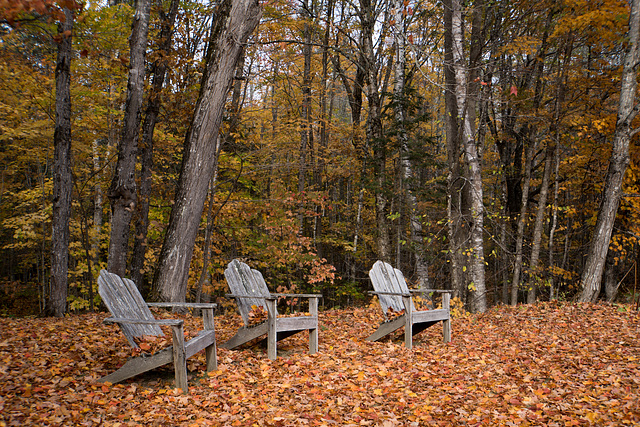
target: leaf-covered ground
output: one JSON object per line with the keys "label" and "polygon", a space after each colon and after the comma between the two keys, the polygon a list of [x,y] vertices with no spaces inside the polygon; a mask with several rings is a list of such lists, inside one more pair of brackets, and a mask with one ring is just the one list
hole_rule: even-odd
{"label": "leaf-covered ground", "polygon": [[[627,306],[558,304],[548,303],[530,306],[494,308],[483,315],[469,315],[453,319],[453,343],[442,344],[439,325],[416,336],[414,351],[405,350],[399,340],[373,343],[363,341],[381,319],[379,308],[336,310],[321,313],[320,354],[306,355],[307,338],[305,333],[281,342],[279,359],[269,362],[263,350],[256,347],[238,351],[218,350],[219,370],[208,375],[203,371],[204,355],[190,359],[189,396],[172,389],[171,366],[122,384],[105,385],[95,381],[124,361],[129,350],[118,328],[101,324],[105,314],[73,316],[63,319],[0,319],[0,426],[29,425],[102,425],[329,426],[516,425],[521,426],[640,425],[640,314]],[[236,315],[215,317],[219,343],[231,336],[240,321]],[[188,320],[189,327],[198,328],[197,318]]]}

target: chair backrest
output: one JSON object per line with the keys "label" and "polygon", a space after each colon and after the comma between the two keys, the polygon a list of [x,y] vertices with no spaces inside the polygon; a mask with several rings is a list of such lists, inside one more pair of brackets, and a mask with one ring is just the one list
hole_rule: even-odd
{"label": "chair backrest", "polygon": [[[404,293],[408,294],[409,290],[403,275],[401,271],[392,267],[391,265],[382,261],[378,260],[369,272],[369,276],[371,280],[373,287],[376,292],[387,292]],[[390,307],[397,312],[404,310],[404,305],[401,296],[391,295],[378,295],[381,307],[385,315]],[[415,311],[415,307],[412,300],[412,310]]]}
{"label": "chair backrest", "polygon": [[[99,289],[98,290],[102,299],[114,318],[120,318],[138,320],[154,320],[154,317],[142,297],[134,282],[130,280],[108,272],[105,270],[101,270],[98,280]],[[138,347],[133,338],[145,336],[164,336],[162,329],[157,325],[131,324],[119,324],[126,338],[133,347]]]}
{"label": "chair backrest", "polygon": [[252,269],[246,264],[234,258],[229,264],[224,274],[232,294],[237,295],[251,297],[253,298],[236,298],[237,306],[245,325],[249,326],[249,313],[252,309],[253,305],[267,309],[265,298],[269,297],[270,293],[268,288],[262,275],[259,271]]}

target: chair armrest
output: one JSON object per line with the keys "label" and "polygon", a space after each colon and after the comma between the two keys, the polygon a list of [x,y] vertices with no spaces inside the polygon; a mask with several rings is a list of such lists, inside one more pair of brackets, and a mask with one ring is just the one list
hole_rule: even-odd
{"label": "chair armrest", "polygon": [[450,294],[454,292],[451,290],[444,290],[432,289],[428,289],[424,288],[426,289],[410,289],[410,292],[413,293],[448,293]]}
{"label": "chair armrest", "polygon": [[208,309],[215,309],[218,305],[214,303],[178,303],[162,302],[160,303],[147,303],[148,306],[153,307],[170,308],[174,307],[183,308]]}
{"label": "chair armrest", "polygon": [[271,293],[268,295],[256,295],[254,296],[248,295],[226,294],[225,297],[230,298],[242,298],[247,299],[251,298],[260,299],[274,299],[280,297],[288,297],[311,298],[322,298],[322,294],[301,294],[279,293]]}
{"label": "chair armrest", "polygon": [[225,297],[228,298],[232,298],[247,299],[252,298],[259,299],[268,298],[268,296],[257,295],[253,296],[249,295],[227,294],[225,294]]}
{"label": "chair armrest", "polygon": [[104,319],[103,323],[113,323],[136,324],[164,325],[173,326],[177,326],[182,325],[185,321],[178,319],[154,319],[150,320],[140,319],[134,319],[120,318],[111,317]]}
{"label": "chair armrest", "polygon": [[322,294],[301,294],[281,293],[273,293],[269,295],[272,297],[282,297],[301,298],[322,298]]}
{"label": "chair armrest", "polygon": [[409,293],[395,292],[375,291],[368,291],[369,294],[378,295],[383,295],[402,296],[406,296],[408,297],[412,295]]}
{"label": "chair armrest", "polygon": [[189,308],[198,309],[202,310],[202,318],[205,330],[214,330],[214,311],[217,307],[217,304],[213,303],[177,303],[163,302],[161,303],[147,303],[147,305],[151,307],[170,308],[176,307],[181,308]]}

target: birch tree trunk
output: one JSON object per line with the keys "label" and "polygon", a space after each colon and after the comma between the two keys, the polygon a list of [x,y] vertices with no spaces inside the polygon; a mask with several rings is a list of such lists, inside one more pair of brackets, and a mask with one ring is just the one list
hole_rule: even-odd
{"label": "birch tree trunk", "polygon": [[144,268],[147,245],[147,237],[149,222],[149,199],[151,192],[151,179],[153,167],[153,135],[162,100],[161,95],[168,65],[167,60],[171,50],[174,24],[179,4],[179,0],[172,0],[167,15],[161,10],[161,31],[159,37],[161,41],[159,47],[159,57],[152,66],[153,82],[149,97],[142,128],[142,141],[140,149],[140,179],[139,200],[135,225],[135,234],[131,270],[131,277],[139,288],[144,284]]}
{"label": "birch tree trunk", "polygon": [[217,163],[218,137],[225,102],[231,87],[234,73],[245,43],[257,26],[261,16],[262,8],[256,0],[223,0],[218,6],[215,19],[212,25],[206,60],[206,67],[191,127],[186,137],[181,170],[173,208],[171,214],[168,228],[160,255],[158,269],[154,283],[154,288],[162,300],[173,302],[185,301],[189,268],[198,229],[208,190],[208,185]]}
{"label": "birch tree trunk", "polygon": [[140,116],[143,99],[145,72],[145,62],[150,12],[150,0],[137,0],[130,41],[130,61],[123,129],[118,146],[118,157],[115,172],[109,190],[108,196],[111,202],[112,217],[107,269],[112,273],[124,276],[126,271],[128,246],[132,213],[136,206],[136,191],[135,172]]}
{"label": "birch tree trunk", "polygon": [[629,145],[632,132],[631,123],[639,111],[634,106],[636,99],[638,56],[638,46],[640,35],[640,0],[632,0],[629,18],[629,31],[628,35],[629,45],[625,54],[621,82],[621,88],[619,104],[611,157],[602,193],[602,199],[584,270],[581,277],[582,291],[578,299],[582,302],[595,302],[600,292],[603,272],[614,223],[622,191],[622,185],[626,169],[629,163]]}
{"label": "birch tree trunk", "polygon": [[463,283],[458,283],[460,293],[468,291],[471,296],[471,310],[482,313],[487,309],[486,296],[484,249],[483,239],[484,227],[484,209],[481,162],[475,126],[476,114],[477,83],[472,83],[478,75],[478,64],[482,48],[481,23],[483,2],[477,2],[472,11],[471,44],[468,63],[465,58],[464,41],[464,25],[462,15],[462,6],[459,0],[452,0],[444,3],[445,10],[451,6],[450,16],[445,18],[445,23],[450,29],[445,28],[445,32],[450,32],[450,41],[445,43],[451,51],[450,58],[453,70],[450,77],[455,96],[458,130],[452,143],[459,145],[459,149],[450,148],[450,161],[459,162],[459,155],[455,155],[457,150],[462,156],[462,164],[458,166],[459,176],[450,178],[460,181],[459,187],[450,187],[450,196],[453,200],[452,191],[458,191],[459,205],[461,218],[450,218],[450,223],[459,230],[453,230],[455,251],[463,250],[464,254],[460,260],[466,268],[468,275]]}
{"label": "birch tree trunk", "polygon": [[63,317],[66,310],[66,305],[68,286],[69,223],[71,207],[71,198],[73,186],[71,168],[71,122],[70,67],[72,51],[73,10],[63,8],[65,18],[63,22],[59,24],[59,38],[55,74],[56,88],[55,124],[54,137],[53,194],[51,264],[51,285],[45,309],[45,314],[57,317]]}
{"label": "birch tree trunk", "polygon": [[408,144],[408,138],[405,126],[406,115],[405,110],[405,93],[406,79],[405,75],[406,63],[405,18],[406,12],[403,0],[396,0],[394,6],[394,36],[396,51],[394,66],[394,109],[397,135],[401,151],[401,159],[403,186],[409,221],[411,246],[415,259],[415,268],[418,287],[429,288],[428,265],[425,258],[422,229],[422,224],[417,212],[418,202],[413,190],[414,171],[410,156]]}

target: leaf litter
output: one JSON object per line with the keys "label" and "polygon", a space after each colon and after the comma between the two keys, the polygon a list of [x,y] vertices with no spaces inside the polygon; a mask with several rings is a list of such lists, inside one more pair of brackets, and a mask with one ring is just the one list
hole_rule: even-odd
{"label": "leaf litter", "polygon": [[[107,314],[88,314],[56,319],[0,319],[0,426],[44,425],[61,426],[131,426],[135,425],[234,426],[575,426],[640,425],[640,314],[625,305],[544,303],[494,308],[483,314],[465,315],[452,319],[453,341],[444,345],[438,325],[416,336],[412,352],[403,348],[401,332],[387,340],[375,343],[364,341],[383,319],[380,309],[362,308],[331,310],[320,313],[320,352],[309,356],[306,332],[279,342],[277,361],[267,360],[266,350],[256,344],[238,351],[218,349],[219,370],[206,374],[203,353],[189,359],[189,395],[173,388],[173,369],[170,365],[116,385],[98,383],[98,379],[118,368],[132,353],[118,327],[101,324]],[[215,318],[218,344],[229,338],[242,323],[238,315],[222,315]],[[185,316],[185,327],[191,334],[202,328],[201,319]]]}

